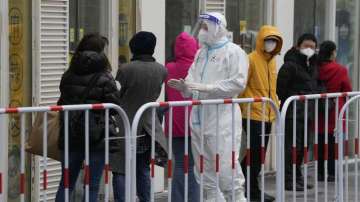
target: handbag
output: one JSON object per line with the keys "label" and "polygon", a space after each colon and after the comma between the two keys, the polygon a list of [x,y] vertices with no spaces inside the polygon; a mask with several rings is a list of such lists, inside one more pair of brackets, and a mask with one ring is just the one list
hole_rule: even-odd
{"label": "handbag", "polygon": [[[47,157],[51,158],[55,160],[60,161],[60,151],[58,147],[58,141],[60,129],[60,122],[59,117],[61,113],[52,111],[47,113]],[[36,113],[34,122],[32,126],[30,134],[25,146],[25,150],[30,153],[36,155],[43,155],[43,126],[44,128],[43,117],[44,113]]]}

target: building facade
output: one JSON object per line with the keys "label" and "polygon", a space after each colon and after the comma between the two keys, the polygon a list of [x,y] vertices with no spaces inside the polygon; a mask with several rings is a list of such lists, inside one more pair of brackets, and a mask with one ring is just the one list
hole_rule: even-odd
{"label": "building facade", "polygon": [[[286,51],[292,47],[298,36],[305,32],[314,33],[320,41],[328,39],[336,41],[338,45],[338,61],[348,67],[354,90],[359,90],[360,86],[359,55],[360,39],[360,1],[356,0],[178,0],[42,0],[1,0],[0,5],[0,106],[21,106],[50,105],[55,104],[59,95],[58,85],[62,74],[68,66],[68,62],[77,44],[85,33],[98,32],[109,38],[110,43],[107,51],[114,70],[122,63],[128,62],[131,57],[128,46],[128,42],[132,35],[138,31],[145,30],[154,32],[158,39],[155,56],[161,64],[172,57],[172,44],[177,34],[183,31],[191,32],[199,13],[209,11],[217,11],[225,14],[228,21],[228,28],[232,35],[233,41],[249,52],[255,47],[256,33],[263,24],[271,24],[277,26],[283,35],[284,39],[284,46],[277,65],[282,65],[282,58]],[[8,172],[9,183],[6,188],[8,201],[18,201],[19,163],[19,117],[14,115],[9,117],[0,117],[0,126],[2,133],[0,140],[6,147],[0,147],[0,154],[9,159],[8,163],[0,163],[0,169]],[[41,201],[41,158],[29,157],[26,163],[28,188],[28,197],[35,201]],[[49,181],[52,193],[54,196],[60,176],[59,164],[55,163],[50,165],[53,172]],[[156,190],[161,192],[164,188],[164,179],[159,177]],[[270,155],[268,162],[275,162]],[[268,168],[275,169],[271,163]],[[160,177],[163,170],[159,169],[159,173]],[[28,125],[32,124],[29,118]]]}

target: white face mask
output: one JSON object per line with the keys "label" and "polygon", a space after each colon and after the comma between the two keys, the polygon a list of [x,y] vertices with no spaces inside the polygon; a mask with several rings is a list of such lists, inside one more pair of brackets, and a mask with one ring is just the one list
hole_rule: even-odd
{"label": "white face mask", "polygon": [[315,53],[315,52],[316,51],[311,48],[304,48],[306,49],[301,49],[300,52],[301,53],[306,56],[307,56],[308,59],[312,57]]}
{"label": "white face mask", "polygon": [[270,53],[271,53],[275,50],[277,46],[277,42],[276,41],[268,40],[270,41],[265,41],[264,46],[264,48],[265,52]]}
{"label": "white face mask", "polygon": [[202,44],[206,44],[208,42],[209,36],[208,31],[207,31],[203,29],[201,29],[198,34],[198,38],[200,43]]}

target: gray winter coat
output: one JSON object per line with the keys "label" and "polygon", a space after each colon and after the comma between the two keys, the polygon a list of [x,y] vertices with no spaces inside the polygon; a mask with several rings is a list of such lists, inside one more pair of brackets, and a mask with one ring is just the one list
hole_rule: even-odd
{"label": "gray winter coat", "polygon": [[[158,98],[161,92],[162,85],[167,76],[167,71],[165,67],[157,62],[150,56],[144,55],[139,58],[135,61],[133,61],[119,68],[116,78],[116,80],[120,82],[121,87],[120,94],[120,107],[122,107],[128,116],[130,123],[133,123],[133,120],[136,113],[141,106],[149,102],[155,102]],[[125,139],[121,142],[123,146],[119,152],[110,155],[110,165],[113,172],[125,174]],[[145,132],[151,135],[151,127],[152,123],[151,110],[147,110],[143,115],[139,123],[137,135],[141,135]],[[156,141],[166,150],[167,146],[166,139],[163,133],[163,129],[157,116],[156,117]]]}

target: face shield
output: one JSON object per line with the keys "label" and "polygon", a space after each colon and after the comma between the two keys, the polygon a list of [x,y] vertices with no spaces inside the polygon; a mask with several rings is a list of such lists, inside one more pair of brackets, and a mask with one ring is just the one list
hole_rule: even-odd
{"label": "face shield", "polygon": [[[213,45],[218,39],[222,29],[221,22],[219,19],[209,14],[200,14],[199,18],[192,31],[192,36],[193,36],[202,44],[209,45]],[[227,28],[223,28],[224,31]]]}

